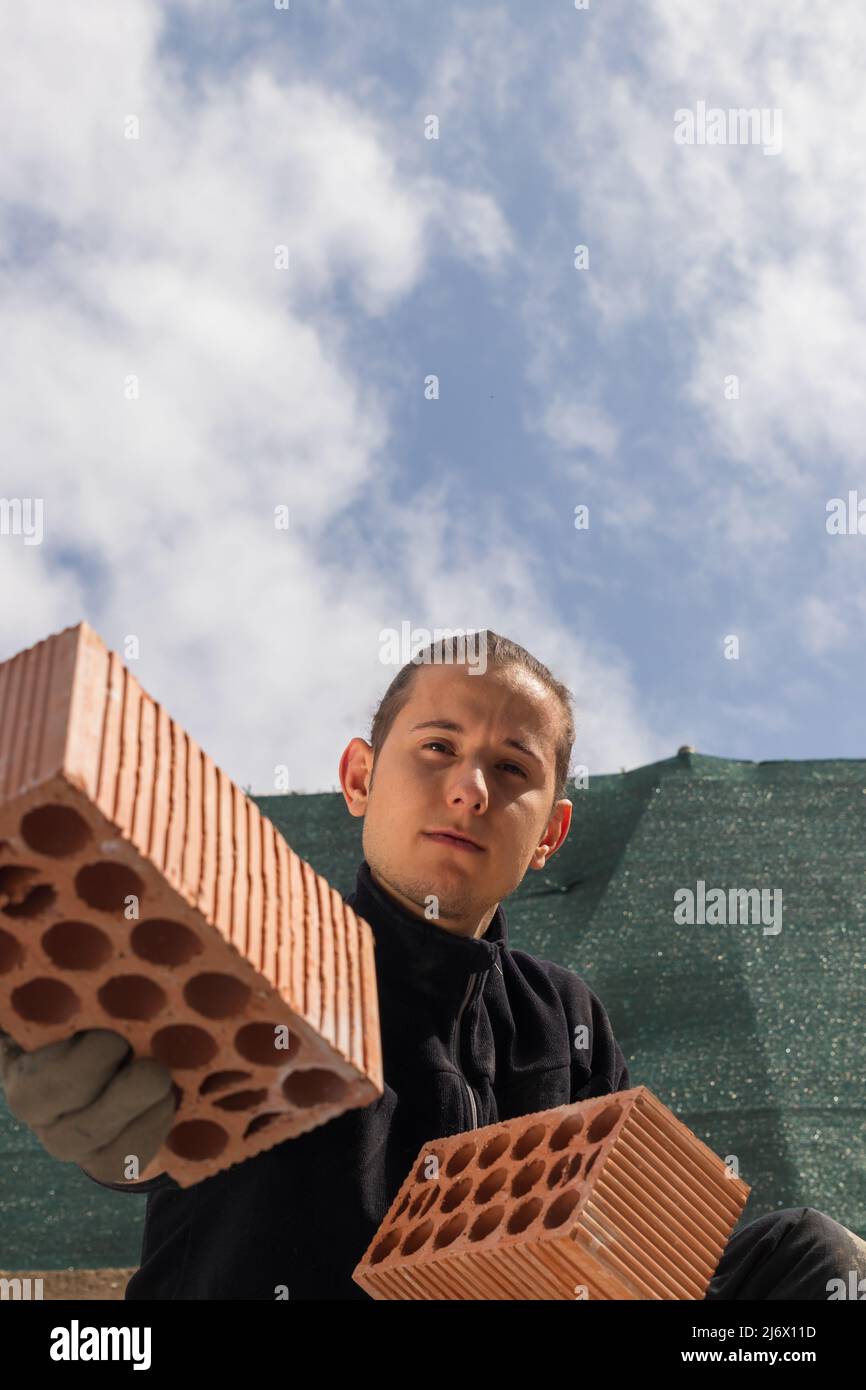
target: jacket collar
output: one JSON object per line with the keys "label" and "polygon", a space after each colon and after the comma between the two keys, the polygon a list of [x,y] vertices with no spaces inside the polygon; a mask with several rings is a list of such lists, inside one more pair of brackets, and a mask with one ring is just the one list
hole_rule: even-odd
{"label": "jacket collar", "polygon": [[400,982],[402,994],[409,999],[414,991],[442,998],[461,999],[472,977],[489,970],[507,945],[507,922],[501,902],[482,938],[468,938],[451,933],[436,923],[413,915],[374,881],[369,864],[365,859],[358,869],[355,891],[345,899],[349,906],[370,924],[374,937],[377,974]]}

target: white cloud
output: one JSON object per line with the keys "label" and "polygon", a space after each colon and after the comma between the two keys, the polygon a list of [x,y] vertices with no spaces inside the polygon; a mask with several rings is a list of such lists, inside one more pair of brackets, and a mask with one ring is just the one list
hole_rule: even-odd
{"label": "white cloud", "polygon": [[803,634],[804,643],[810,651],[819,656],[838,649],[850,640],[852,634],[840,611],[839,603],[833,603],[816,595],[809,595],[800,606],[799,622],[806,628]]}
{"label": "white cloud", "polygon": [[[554,94],[563,119],[541,150],[557,183],[579,210],[580,224],[598,227],[586,289],[607,333],[632,333],[640,319],[661,316],[682,368],[683,398],[701,407],[714,451],[730,457],[755,487],[780,480],[797,487],[807,472],[832,467],[831,453],[849,454],[862,436],[861,404],[866,386],[866,356],[860,351],[866,304],[866,272],[861,251],[866,224],[866,169],[847,133],[865,125],[866,103],[858,55],[866,38],[866,10],[853,0],[836,5],[828,15],[806,0],[699,7],[687,0],[654,0],[639,10],[616,4],[584,30],[584,43],[559,65]],[[702,100],[711,106],[781,108],[784,118],[783,152],[768,159],[757,146],[675,145],[673,112]],[[722,378],[730,372],[741,376],[741,396],[736,405],[723,399]],[[564,134],[575,129],[596,158],[578,158]],[[614,44],[625,40],[629,61],[616,63]]]}
{"label": "white cloud", "polygon": [[613,455],[618,445],[618,430],[603,410],[594,402],[556,395],[545,404],[542,419],[542,426],[548,437],[562,450],[596,455],[606,460]]}
{"label": "white cloud", "polygon": [[[268,792],[276,763],[288,763],[295,788],[331,787],[341,746],[365,724],[389,677],[376,660],[381,625],[436,610],[440,626],[456,626],[474,584],[472,610],[521,630],[583,675],[603,719],[589,743],[597,762],[643,759],[652,741],[635,710],[616,654],[603,659],[547,615],[543,575],[533,572],[517,521],[491,529],[473,519],[458,558],[454,545],[418,543],[419,504],[426,538],[442,527],[455,499],[387,501],[392,391],[407,366],[394,361],[392,382],[377,379],[353,342],[347,299],[360,320],[382,317],[412,294],[443,247],[482,274],[499,277],[513,246],[509,225],[486,187],[472,186],[459,162],[433,174],[423,151],[349,95],[287,68],[281,78],[253,53],[233,70],[186,83],[182,62],[162,45],[162,9],[136,0],[119,7],[107,0],[84,7],[32,7],[0,15],[0,122],[7,148],[0,177],[0,281],[10,353],[0,382],[5,494],[45,498],[46,542],[25,549],[17,537],[0,537],[0,582],[16,599],[0,609],[0,656],[86,617],[115,649],[132,632],[143,642],[138,678],[238,781]],[[283,502],[290,508],[290,532],[274,531],[273,508]],[[274,270],[274,246],[289,245],[289,272]],[[124,120],[139,118],[140,139],[123,139]],[[123,396],[128,377],[138,378],[139,399]]]}
{"label": "white cloud", "polygon": [[[825,11],[804,0],[695,5],[692,0],[651,0],[643,6],[613,2],[582,17],[573,44],[548,44],[544,91],[550,96],[530,113],[533,147],[553,183],[538,214],[522,299],[529,377],[542,405],[525,419],[545,436],[597,451],[576,461],[579,479],[593,479],[601,517],[661,572],[687,576],[689,597],[712,605],[719,583],[749,588],[737,605],[739,626],[747,616],[755,635],[749,671],[764,678],[800,644],[802,661],[843,649],[843,630],[862,627],[866,590],[858,548],[835,552],[823,532],[823,499],[857,486],[861,475],[866,366],[862,331],[866,316],[866,166],[851,132],[866,128],[866,97],[859,56],[866,41],[866,9],[855,0],[845,0]],[[674,112],[700,102],[725,108],[782,110],[782,152],[769,158],[758,146],[680,146],[673,140]],[[590,268],[572,272],[568,256],[576,242],[589,245]],[[739,399],[725,399],[725,377],[739,378]]]}
{"label": "white cloud", "polygon": [[592,774],[619,771],[670,756],[673,738],[640,706],[628,660],[603,634],[592,606],[580,607],[566,627],[559,623],[549,601],[550,576],[544,554],[532,553],[515,541],[513,526],[494,494],[482,510],[470,508],[456,515],[448,515],[441,491],[432,487],[419,494],[414,519],[388,515],[382,521],[402,557],[400,594],[393,594],[388,625],[397,626],[396,616],[426,628],[494,629],[525,647],[569,686],[575,698],[577,734],[572,761],[588,765]]}

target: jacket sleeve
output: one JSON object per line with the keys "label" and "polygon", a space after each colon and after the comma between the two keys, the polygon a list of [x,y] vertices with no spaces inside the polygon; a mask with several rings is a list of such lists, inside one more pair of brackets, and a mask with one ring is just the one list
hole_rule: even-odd
{"label": "jacket sleeve", "polygon": [[629,1069],[623,1052],[615,1038],[610,1020],[606,1010],[596,995],[584,985],[588,999],[591,1021],[591,1058],[589,1079],[583,1083],[579,1071],[572,1067],[572,1100],[579,1100],[627,1089],[631,1086]]}
{"label": "jacket sleeve", "polygon": [[582,1100],[630,1088],[633,1084],[624,1054],[615,1038],[609,1017],[601,1001],[579,976],[564,967],[555,966],[554,970],[567,1019],[571,1060],[571,1102]]}

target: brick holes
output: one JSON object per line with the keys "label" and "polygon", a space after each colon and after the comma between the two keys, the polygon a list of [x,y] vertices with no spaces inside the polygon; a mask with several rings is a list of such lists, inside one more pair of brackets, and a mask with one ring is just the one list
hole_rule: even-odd
{"label": "brick holes", "polygon": [[341,1101],[346,1091],[346,1083],[334,1073],[324,1068],[313,1068],[292,1072],[282,1080],[281,1089],[283,1094],[292,1104],[304,1108],[322,1104],[332,1104]]}
{"label": "brick holes", "polygon": [[430,1211],[437,1201],[440,1191],[440,1187],[439,1183],[432,1183],[426,1200],[419,1209],[419,1215],[425,1215]]}
{"label": "brick holes", "polygon": [[81,867],[75,878],[75,890],[80,899],[90,907],[102,911],[116,913],[122,911],[126,904],[126,898],[132,895],[141,900],[144,893],[144,885],[138,875],[129,866],[111,861],[101,861]]}
{"label": "brick holes", "polygon": [[551,1189],[564,1180],[569,1163],[569,1157],[567,1154],[562,1156],[553,1163],[547,1177],[547,1186]]}
{"label": "brick holes", "polygon": [[391,1223],[392,1225],[398,1221],[406,1209],[411,1197],[411,1190],[405,1194],[396,1210],[391,1218]]}
{"label": "brick holes", "polygon": [[541,1178],[545,1170],[545,1162],[541,1159],[536,1159],[522,1168],[513,1178],[511,1186],[511,1192],[514,1197],[524,1196]]}
{"label": "brick holes", "polygon": [[504,1206],[499,1205],[487,1209],[478,1216],[469,1231],[468,1238],[473,1243],[484,1239],[497,1229],[506,1210]]}
{"label": "brick holes", "polygon": [[188,980],[183,989],[184,1000],[196,1011],[209,1019],[220,1019],[240,1014],[248,1002],[251,992],[250,987],[242,981],[226,974],[212,972],[197,975]]}
{"label": "brick holes", "polygon": [[250,1110],[261,1104],[267,1097],[267,1088],[240,1091],[218,1099],[213,1102],[215,1106],[228,1111],[237,1111]]}
{"label": "brick holes", "polygon": [[63,1023],[80,1008],[80,1001],[74,991],[66,985],[51,978],[37,978],[13,990],[11,997],[12,1007],[22,1019],[32,1022],[47,1024]]}
{"label": "brick holes", "polygon": [[24,949],[20,942],[13,935],[0,929],[0,974],[8,973],[21,963],[24,957]]}
{"label": "brick holes", "polygon": [[462,1145],[453,1153],[446,1166],[445,1172],[447,1176],[452,1177],[462,1172],[475,1156],[477,1146],[473,1143],[467,1143]]}
{"label": "brick holes", "polygon": [[567,1148],[573,1139],[582,1131],[584,1123],[583,1117],[579,1115],[572,1115],[565,1118],[554,1131],[549,1142],[549,1149],[555,1152]]}
{"label": "brick holes", "polygon": [[286,1035],[283,1025],[267,1022],[254,1022],[240,1028],[234,1039],[235,1049],[244,1059],[255,1064],[269,1066],[280,1066],[291,1060],[300,1048],[300,1040],[295,1034],[288,1033],[288,1047],[277,1046]]}
{"label": "brick holes", "polygon": [[544,1226],[548,1229],[554,1229],[564,1224],[581,1199],[581,1190],[573,1188],[562,1192],[553,1200],[544,1217]]}
{"label": "brick holes", "polygon": [[179,1024],[166,1026],[155,1033],[151,1040],[151,1050],[155,1059],[170,1069],[193,1069],[206,1065],[211,1061],[218,1051],[217,1043],[206,1030],[190,1025]]}
{"label": "brick holes", "polygon": [[269,1125],[275,1120],[287,1118],[285,1113],[270,1112],[259,1115],[252,1119],[244,1131],[243,1138],[246,1139],[251,1137]]}
{"label": "brick holes", "polygon": [[573,1155],[568,1166],[566,1178],[566,1182],[570,1182],[574,1180],[578,1174],[585,1154],[581,1150]]}
{"label": "brick holes", "polygon": [[591,1143],[596,1143],[602,1140],[611,1132],[622,1113],[621,1104],[615,1103],[606,1107],[594,1118],[587,1132],[587,1140]]}
{"label": "brick holes", "polygon": [[400,1232],[396,1230],[390,1230],[382,1240],[378,1242],[371,1253],[370,1262],[373,1265],[380,1263],[384,1259],[395,1249],[399,1242],[400,1238]]}
{"label": "brick holes", "polygon": [[600,1148],[596,1148],[589,1159],[584,1172],[584,1179],[587,1178],[600,1152]]}
{"label": "brick holes", "polygon": [[434,1240],[434,1249],[441,1249],[452,1243],[461,1234],[467,1223],[468,1217],[465,1212],[458,1212],[440,1228]]}
{"label": "brick holes", "polygon": [[408,1211],[408,1219],[412,1220],[428,1211],[435,1201],[439,1191],[439,1183],[427,1181],[429,1186],[416,1195]]}
{"label": "brick holes", "polygon": [[20,833],[28,847],[38,853],[51,857],[62,857],[76,853],[85,847],[91,838],[92,832],[84,818],[72,808],[58,804],[48,804],[31,810],[23,816],[20,825]]}
{"label": "brick holes", "polygon": [[203,1096],[221,1090],[225,1090],[238,1083],[252,1079],[252,1073],[245,1071],[233,1070],[226,1070],[211,1074],[202,1081],[199,1087],[199,1094]]}
{"label": "brick holes", "polygon": [[33,918],[48,909],[56,899],[56,891],[51,884],[33,882],[42,876],[41,870],[32,867],[16,865],[7,865],[0,868],[0,909],[9,918]]}
{"label": "brick holes", "polygon": [[432,1220],[426,1220],[419,1226],[413,1229],[405,1239],[401,1248],[401,1253],[405,1256],[413,1254],[423,1246],[433,1231],[433,1224]]}
{"label": "brick holes", "polygon": [[112,1018],[131,1020],[148,1020],[154,1018],[168,1002],[164,991],[147,977],[136,975],[115,976],[106,982],[98,991],[98,1000],[104,1011]]}
{"label": "brick holes", "polygon": [[[564,1226],[578,1209],[586,1191],[585,1178],[624,1111],[617,1101],[596,1110],[593,1118],[572,1114],[544,1123],[536,1120],[516,1135],[513,1124],[497,1132],[479,1149],[478,1142],[459,1135],[456,1148],[421,1153],[408,1187],[388,1219],[388,1227],[370,1253],[369,1264],[373,1266],[414,1254],[426,1245],[435,1226],[431,1248],[437,1252],[462,1241],[477,1245],[497,1233],[525,1239],[537,1222],[550,1232]],[[440,1199],[440,1183],[428,1176],[433,1157],[446,1177],[463,1176],[446,1187]]]}
{"label": "brick holes", "polygon": [[460,1206],[471,1190],[473,1185],[471,1178],[465,1178],[452,1185],[443,1198],[440,1209],[443,1214],[451,1212]]}
{"label": "brick holes", "polygon": [[216,1157],[224,1148],[228,1140],[228,1133],[219,1125],[209,1120],[189,1120],[176,1125],[166,1139],[167,1146],[179,1157],[193,1161],[199,1161]]}
{"label": "brick holes", "polygon": [[546,1133],[546,1127],[541,1124],[535,1124],[522,1133],[516,1141],[512,1150],[512,1158],[522,1159],[541,1143]]}
{"label": "brick holes", "polygon": [[202,951],[202,945],[197,935],[186,926],[173,920],[152,918],[142,921],[136,925],[132,932],[130,942],[135,954],[153,964],[172,966],[183,964]]}
{"label": "brick holes", "polygon": [[530,1199],[517,1208],[511,1215],[507,1224],[507,1229],[510,1234],[520,1234],[528,1228],[540,1213],[544,1204],[540,1198],[536,1197]]}
{"label": "brick holes", "polygon": [[498,1193],[507,1180],[507,1170],[503,1168],[490,1173],[481,1183],[474,1196],[475,1203],[480,1205],[490,1201],[492,1197]]}
{"label": "brick holes", "polygon": [[478,1161],[478,1166],[481,1170],[489,1167],[499,1159],[508,1147],[510,1140],[507,1132],[502,1132],[489,1140],[483,1148]]}
{"label": "brick holes", "polygon": [[56,899],[56,892],[52,885],[36,885],[21,902],[14,905],[10,904],[3,909],[9,917],[20,918],[35,918],[52,907]]}
{"label": "brick holes", "polygon": [[113,947],[105,933],[93,925],[79,921],[63,921],[49,928],[42,937],[41,944],[53,964],[62,969],[75,970],[92,970],[97,968],[113,955]]}

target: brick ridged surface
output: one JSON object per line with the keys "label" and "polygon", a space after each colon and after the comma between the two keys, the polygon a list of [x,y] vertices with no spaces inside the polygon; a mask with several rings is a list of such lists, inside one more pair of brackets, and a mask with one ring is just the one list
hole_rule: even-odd
{"label": "brick ridged surface", "polygon": [[531,1114],[425,1144],[352,1278],[375,1299],[428,1300],[702,1299],[751,1188],[741,1179],[729,1176],[725,1164],[644,1086]]}
{"label": "brick ridged surface", "polygon": [[140,1177],[165,1170],[184,1187],[382,1095],[383,1081],[372,931],[327,882],[293,852],[274,826],[142,688],[88,624],[81,622],[0,664],[0,1027],[27,1051],[91,1028],[110,1028],[128,1039],[136,1056],[153,1056],[170,1069],[179,1103],[171,1134]]}

